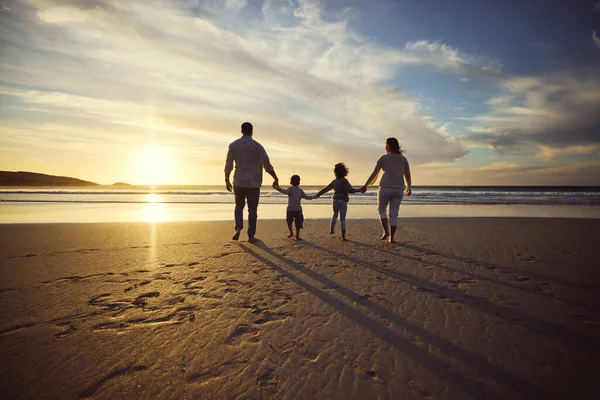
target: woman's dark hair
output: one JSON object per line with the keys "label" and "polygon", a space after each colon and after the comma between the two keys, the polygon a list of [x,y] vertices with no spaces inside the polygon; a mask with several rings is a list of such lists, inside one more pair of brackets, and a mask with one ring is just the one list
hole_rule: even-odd
{"label": "woman's dark hair", "polygon": [[386,143],[389,147],[391,152],[396,154],[400,154],[404,153],[404,151],[400,146],[399,141],[395,138],[391,137],[386,140]]}
{"label": "woman's dark hair", "polygon": [[290,180],[290,184],[293,186],[298,186],[300,183],[300,179],[299,175],[292,175],[291,179]]}
{"label": "woman's dark hair", "polygon": [[335,165],[334,169],[334,173],[336,177],[336,179],[339,179],[344,177],[348,175],[349,171],[348,167],[343,163],[339,163]]}

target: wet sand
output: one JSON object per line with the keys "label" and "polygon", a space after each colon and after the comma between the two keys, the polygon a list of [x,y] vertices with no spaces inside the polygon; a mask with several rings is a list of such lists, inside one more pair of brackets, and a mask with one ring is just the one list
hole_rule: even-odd
{"label": "wet sand", "polygon": [[258,244],[231,241],[232,222],[217,222],[0,225],[0,390],[3,398],[308,398],[334,399],[591,398],[599,396],[597,377],[600,366],[600,220],[520,218],[409,218],[401,220],[396,245],[379,241],[380,231],[376,220],[349,220],[347,243],[328,233],[327,220],[307,220],[301,243],[287,238],[284,221],[259,221]]}

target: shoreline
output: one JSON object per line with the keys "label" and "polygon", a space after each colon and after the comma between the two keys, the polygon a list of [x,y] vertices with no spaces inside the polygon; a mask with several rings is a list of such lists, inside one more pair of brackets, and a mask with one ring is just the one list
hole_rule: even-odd
{"label": "shoreline", "polygon": [[[43,223],[83,223],[106,222],[166,222],[189,221],[228,221],[233,219],[234,204],[184,204],[162,203],[106,204],[91,203],[73,205],[38,203],[0,203],[0,224]],[[456,217],[462,218],[479,217],[510,217],[600,219],[600,206],[508,205],[421,205],[403,204],[400,209],[400,218],[423,218]],[[347,220],[363,219],[378,219],[377,209],[375,205],[350,204],[348,208]],[[258,210],[259,220],[277,220],[285,218],[286,204],[260,204]],[[305,220],[329,219],[332,213],[330,204],[303,204]]]}

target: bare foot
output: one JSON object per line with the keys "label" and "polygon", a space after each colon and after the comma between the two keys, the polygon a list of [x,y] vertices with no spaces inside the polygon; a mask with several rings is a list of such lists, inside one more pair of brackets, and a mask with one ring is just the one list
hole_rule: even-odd
{"label": "bare foot", "polygon": [[395,243],[395,239],[391,237],[389,239],[389,243]]}
{"label": "bare foot", "polygon": [[303,240],[302,239],[301,237],[297,236],[296,235],[296,240],[299,241]]}
{"label": "bare foot", "polygon": [[347,241],[346,237],[342,237],[343,242],[344,241]]}
{"label": "bare foot", "polygon": [[249,237],[248,240],[249,243],[255,243],[260,241],[261,240],[255,237]]}
{"label": "bare foot", "polygon": [[330,233],[330,235],[334,234],[334,230],[331,230]]}
{"label": "bare foot", "polygon": [[291,233],[286,237],[291,238],[295,235],[292,233]]}
{"label": "bare foot", "polygon": [[389,233],[386,232],[385,231],[380,239],[381,240],[385,240],[389,237]]}
{"label": "bare foot", "polygon": [[237,241],[239,238],[241,230],[240,232],[239,230],[233,235],[232,240],[233,240]]}

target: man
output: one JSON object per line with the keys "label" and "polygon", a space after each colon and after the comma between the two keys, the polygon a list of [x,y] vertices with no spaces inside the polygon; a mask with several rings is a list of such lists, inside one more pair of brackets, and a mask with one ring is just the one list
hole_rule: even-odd
{"label": "man", "polygon": [[253,139],[253,127],[251,123],[245,121],[241,127],[242,137],[229,145],[225,167],[225,175],[226,189],[231,192],[232,188],[230,177],[235,162],[235,169],[233,185],[233,190],[235,197],[235,233],[232,239],[238,241],[243,225],[243,212],[247,199],[248,205],[248,242],[255,242],[259,240],[255,238],[257,217],[257,211],[262,181],[262,168],[271,175],[278,184],[278,178],[263,146]]}

